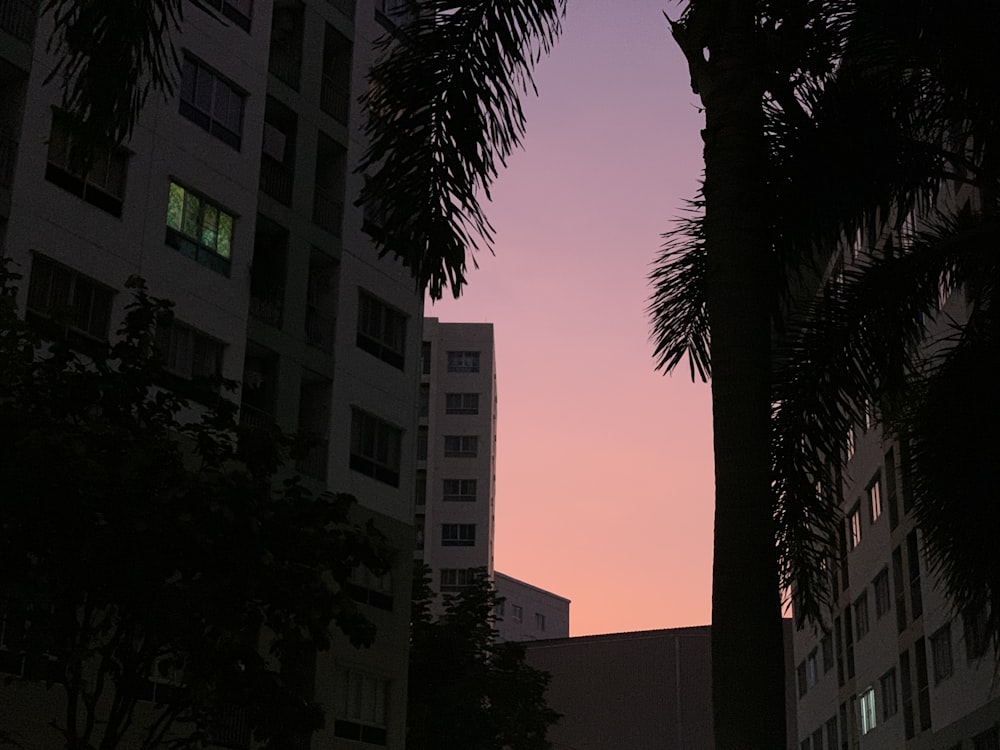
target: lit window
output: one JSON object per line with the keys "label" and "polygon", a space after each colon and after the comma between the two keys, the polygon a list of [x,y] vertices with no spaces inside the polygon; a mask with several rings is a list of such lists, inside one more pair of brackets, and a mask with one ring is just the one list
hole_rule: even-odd
{"label": "lit window", "polygon": [[338,666],[335,670],[335,710],[334,735],[340,738],[384,746],[387,740],[386,724],[388,691],[388,680],[356,670],[351,670]]}
{"label": "lit window", "polygon": [[363,350],[379,358],[385,362],[399,369],[404,369],[405,344],[407,316],[359,288],[358,316],[356,345]]}
{"label": "lit window", "polygon": [[475,501],[477,496],[477,479],[443,479],[443,500],[448,501]]}
{"label": "lit window", "polygon": [[891,609],[891,597],[888,568],[884,566],[873,581],[873,586],[875,597],[875,601],[876,619],[879,619]]}
{"label": "lit window", "polygon": [[399,486],[400,457],[402,430],[395,426],[357,408],[352,407],[350,468],[394,487]]}
{"label": "lit window", "polygon": [[447,366],[448,372],[457,373],[478,373],[480,370],[480,351],[448,351],[447,356],[448,363]]}
{"label": "lit window", "polygon": [[168,324],[158,324],[155,333],[156,346],[164,362],[164,370],[185,380],[210,379],[221,376],[224,344],[188,325],[175,320]]}
{"label": "lit window", "polygon": [[854,456],[856,446],[855,435],[855,429],[852,427],[847,430],[845,443],[846,459],[849,460]]}
{"label": "lit window", "polygon": [[861,731],[862,735],[866,734],[874,729],[876,725],[875,692],[874,688],[868,688],[859,697]]}
{"label": "lit window", "polygon": [[479,413],[479,393],[446,393],[446,413],[456,415],[475,415]]}
{"label": "lit window", "polygon": [[898,710],[898,704],[896,678],[895,668],[892,668],[880,678],[880,683],[882,698],[882,711],[883,719],[887,719],[896,714]]}
{"label": "lit window", "polygon": [[476,537],[476,528],[475,524],[442,524],[442,546],[474,546]]}
{"label": "lit window", "polygon": [[848,516],[847,520],[849,533],[848,534],[850,549],[857,547],[861,540],[861,520],[860,507],[856,505]]}
{"label": "lit window", "polygon": [[449,436],[445,436],[445,457],[476,457],[478,454],[478,437],[474,435],[453,435]]}
{"label": "lit window", "polygon": [[85,171],[80,164],[81,155],[76,152],[76,141],[69,116],[54,111],[48,145],[47,163],[45,175],[46,180],[74,194],[94,206],[115,216],[121,216],[124,196],[129,152],[122,148],[96,148],[92,154],[90,166]]}
{"label": "lit window", "polygon": [[233,216],[208,199],[174,182],[170,182],[166,223],[167,227],[166,243],[183,254],[220,273],[229,275],[231,249],[234,221]]}
{"label": "lit window", "polygon": [[240,146],[245,95],[232,84],[192,58],[185,56],[182,71],[180,114],[228,145],[239,151]]}
{"label": "lit window", "polygon": [[868,488],[868,494],[871,522],[875,523],[882,513],[881,488],[881,481],[879,476],[877,475],[874,480]]}
{"label": "lit window", "polygon": [[107,340],[109,330],[113,293],[110,289],[81,274],[40,255],[33,255],[26,310],[31,314],[65,323],[73,330],[101,340]]}
{"label": "lit window", "polygon": [[935,685],[952,676],[954,670],[950,632],[950,624],[946,624],[932,635],[930,639],[932,652],[934,681]]}

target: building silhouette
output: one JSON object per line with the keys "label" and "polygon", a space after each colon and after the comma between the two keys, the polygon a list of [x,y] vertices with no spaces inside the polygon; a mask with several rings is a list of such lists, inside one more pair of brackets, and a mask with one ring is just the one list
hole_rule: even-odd
{"label": "building silhouette", "polygon": [[[197,376],[218,375],[240,381],[240,423],[250,427],[274,426],[311,435],[315,447],[296,466],[313,490],[348,492],[359,498],[358,520],[370,518],[402,553],[392,573],[377,578],[360,569],[351,590],[379,631],[373,648],[358,651],[336,632],[332,650],[319,656],[313,677],[315,699],[326,711],[326,725],[313,736],[312,747],[404,746],[407,656],[422,300],[406,268],[377,257],[370,236],[379,220],[354,206],[365,176],[353,171],[365,147],[359,95],[365,91],[376,40],[406,22],[407,4],[388,0],[207,0],[217,13],[186,3],[182,31],[174,37],[183,68],[177,91],[167,101],[152,93],[127,144],[100,152],[85,175],[70,158],[74,124],[59,108],[59,86],[43,84],[55,60],[46,49],[53,22],[36,0],[5,0],[0,5],[0,246],[24,276],[17,303],[29,319],[44,321],[59,306],[75,310],[71,328],[83,339],[105,340],[114,335],[130,297],[122,288],[129,276],[142,276],[152,294],[175,302],[176,322],[156,334],[179,390]],[[1,713],[38,748],[59,746],[57,734],[47,741],[47,702],[56,691],[16,681],[5,687]],[[8,675],[17,676],[17,659],[0,659]]]}

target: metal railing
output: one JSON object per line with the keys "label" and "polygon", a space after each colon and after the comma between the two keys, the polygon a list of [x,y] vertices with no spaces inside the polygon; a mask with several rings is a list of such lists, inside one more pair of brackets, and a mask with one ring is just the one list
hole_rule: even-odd
{"label": "metal railing", "polygon": [[345,126],[348,122],[350,95],[348,86],[339,82],[332,76],[328,74],[323,74],[321,90],[320,105],[322,110]]}
{"label": "metal railing", "polygon": [[241,426],[253,429],[266,429],[271,427],[274,423],[274,417],[264,410],[242,402],[240,409],[240,414],[239,421]]}
{"label": "metal railing", "polygon": [[325,483],[327,476],[327,466],[329,445],[328,440],[313,437],[313,444],[306,455],[296,461],[297,472]]}
{"label": "metal railing", "polygon": [[332,353],[334,342],[335,320],[334,316],[321,313],[315,306],[308,305],[306,311],[305,325],[306,343],[328,353]]}
{"label": "metal railing", "polygon": [[260,190],[285,205],[290,205],[292,196],[294,170],[289,166],[280,162],[266,154],[262,154],[260,173]]}
{"label": "metal railing", "polygon": [[316,184],[314,193],[313,214],[314,223],[338,237],[341,237],[341,227],[343,216],[343,203],[338,200],[330,193]]}
{"label": "metal railing", "polygon": [[290,44],[272,40],[269,55],[269,72],[292,88],[298,90],[300,82],[301,56]]}
{"label": "metal railing", "polygon": [[0,28],[15,37],[29,43],[33,40],[37,16],[38,5],[36,0],[1,0],[0,5]]}
{"label": "metal railing", "polygon": [[249,312],[254,317],[263,322],[276,327],[280,327],[282,320],[284,290],[280,288],[274,288],[261,293],[251,293]]}

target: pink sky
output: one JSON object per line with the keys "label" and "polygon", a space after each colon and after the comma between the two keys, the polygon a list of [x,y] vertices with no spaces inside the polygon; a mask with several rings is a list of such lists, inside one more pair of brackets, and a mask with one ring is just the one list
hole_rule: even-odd
{"label": "pink sky", "polygon": [[496,184],[488,214],[497,231],[495,256],[480,254],[464,297],[427,306],[425,314],[445,320],[495,323],[499,387],[496,569],[571,599],[571,635],[577,635],[703,624],[710,620],[713,490],[709,387],[691,384],[685,367],[667,378],[653,371],[645,308],[649,292],[646,277],[661,240],[686,199],[693,196],[701,169],[700,117],[684,64],[663,20],[664,0],[571,0],[563,35],[552,55],[541,62],[536,76],[540,97],[526,100],[527,137]]}

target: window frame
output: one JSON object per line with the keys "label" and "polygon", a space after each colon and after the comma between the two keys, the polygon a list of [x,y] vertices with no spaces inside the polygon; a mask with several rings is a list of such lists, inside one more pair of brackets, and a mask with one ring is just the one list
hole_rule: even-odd
{"label": "window frame", "polygon": [[358,298],[356,340],[357,347],[400,370],[405,370],[406,333],[409,316],[402,311],[362,288],[358,286]]}
{"label": "window frame", "polygon": [[479,373],[481,370],[481,350],[449,350],[447,353],[447,372],[452,373]]}
{"label": "window frame", "polygon": [[[60,110],[53,107],[46,156],[45,180],[107,213],[118,218],[122,215],[127,184],[128,166],[131,153],[123,146],[105,147],[98,146],[93,154],[90,167],[84,173],[73,167],[75,135],[72,118]],[[105,176],[104,185],[95,181],[95,167],[102,163]],[[116,185],[110,185],[113,177]]]}
{"label": "window frame", "polygon": [[882,715],[883,721],[887,720],[897,713],[899,708],[898,694],[896,680],[896,670],[893,666],[881,676],[879,680],[882,697]]}
{"label": "window frame", "polygon": [[402,461],[402,442],[403,430],[399,426],[352,404],[351,409],[351,432],[349,468],[395,488],[399,486]]}
{"label": "window frame", "polygon": [[874,686],[869,686],[858,695],[858,701],[860,720],[860,729],[862,736],[868,734],[876,728],[877,723],[876,699]]}
{"label": "window frame", "polygon": [[476,502],[478,495],[478,483],[476,478],[444,478],[442,481],[442,499],[446,502]]}
{"label": "window frame", "polygon": [[[178,88],[179,110],[180,115],[214,137],[237,151],[241,150],[246,109],[247,91],[201,60],[185,51],[182,59],[180,84]],[[223,87],[226,92],[225,121],[218,117]],[[237,123],[231,122],[233,101],[238,102]],[[211,102],[197,101],[207,94]],[[210,90],[205,93],[204,86],[210,86]],[[202,84],[202,76],[209,81]],[[203,109],[207,103],[211,111]],[[190,69],[193,79],[188,79]],[[231,128],[235,124],[237,129]]]}
{"label": "window frame", "polygon": [[[154,335],[154,342],[159,354],[162,358],[164,372],[183,381],[192,382],[209,382],[215,390],[219,384],[212,382],[221,379],[222,375],[226,343],[189,324],[174,318],[168,323],[158,323]],[[210,373],[203,368],[197,364],[213,354],[214,350],[215,363]],[[182,367],[172,360],[181,357],[185,360]],[[180,336],[187,336],[189,340],[186,344],[181,344]],[[203,350],[199,355],[198,348]],[[168,335],[170,339],[164,340]]]}
{"label": "window frame", "polygon": [[478,435],[444,435],[444,456],[451,458],[478,458]]}
{"label": "window frame", "polygon": [[879,472],[874,477],[867,487],[866,492],[870,514],[870,524],[876,523],[883,513],[883,508],[881,486],[881,473]]}
{"label": "window frame", "polygon": [[[110,334],[110,326],[114,305],[115,290],[80,272],[40,253],[32,252],[32,262],[25,305],[26,312],[50,323],[63,323],[73,333],[98,342],[107,342]],[[52,298],[60,293],[52,287],[57,272],[67,276],[66,299],[62,304]],[[90,297],[86,313],[86,324],[82,325],[79,295],[81,283],[87,285]],[[106,312],[94,311],[98,293],[105,293]],[[48,272],[45,291],[40,290],[42,274]],[[72,316],[63,316],[62,311],[72,312]],[[43,304],[39,304],[39,296],[45,296]]]}
{"label": "window frame", "polygon": [[[390,688],[390,680],[380,675],[340,664],[334,666],[334,680],[339,689],[334,691],[335,696],[333,733],[335,737],[383,746],[387,745],[388,711]],[[366,690],[366,681],[370,681],[370,689]],[[365,699],[370,701],[370,706],[366,706]],[[355,679],[361,683],[356,687]]]}
{"label": "window frame", "polygon": [[847,539],[850,551],[858,547],[862,539],[862,528],[860,503],[856,503],[852,509],[848,514],[846,521],[847,525]]}
{"label": "window frame", "polygon": [[476,545],[476,524],[460,523],[441,523],[441,546],[449,546],[472,547]]}
{"label": "window frame", "polygon": [[[171,177],[168,186],[166,233],[166,244],[182,254],[211,269],[228,277],[231,269],[233,244],[235,240],[237,216],[212,199]],[[193,218],[195,234],[191,233],[188,196],[196,207],[192,210],[197,215]],[[214,231],[206,222],[211,220],[207,214],[210,210],[216,213]],[[214,246],[205,241],[209,232],[215,232]],[[224,239],[226,234],[222,229],[228,223],[228,239]],[[180,207],[174,204],[179,199]]]}
{"label": "window frame", "polygon": [[931,648],[934,686],[938,685],[954,675],[954,658],[950,627],[950,623],[945,623],[932,634],[929,639]]}
{"label": "window frame", "polygon": [[479,392],[450,392],[445,394],[446,404],[445,409],[445,413],[449,415],[479,415]]}

